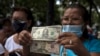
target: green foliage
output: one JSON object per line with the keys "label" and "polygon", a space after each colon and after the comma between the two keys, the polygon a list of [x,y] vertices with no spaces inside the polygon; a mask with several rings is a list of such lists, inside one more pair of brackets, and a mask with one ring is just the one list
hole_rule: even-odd
{"label": "green foliage", "polygon": [[[25,6],[31,9],[33,13],[33,14],[37,20],[38,19],[40,18],[44,21],[46,19],[48,7],[48,0],[14,0],[15,2],[15,6]],[[12,8],[12,6],[13,0],[0,0],[0,14],[2,14],[6,15],[6,14],[11,12]],[[55,13],[54,21],[55,23],[59,23],[60,16],[60,12],[58,10],[59,6],[55,5],[54,6],[54,15]],[[85,7],[89,7],[89,5],[87,1],[89,0],[63,0],[63,4],[69,3],[67,2],[69,1],[73,1],[73,2],[77,1],[84,5]],[[95,10],[94,12],[93,10],[93,15],[92,19],[93,23],[95,22],[99,22],[100,24],[100,18],[99,20],[100,17]],[[100,0],[93,0],[93,1],[98,7],[100,4]],[[99,14],[100,14],[100,13],[99,12]]]}

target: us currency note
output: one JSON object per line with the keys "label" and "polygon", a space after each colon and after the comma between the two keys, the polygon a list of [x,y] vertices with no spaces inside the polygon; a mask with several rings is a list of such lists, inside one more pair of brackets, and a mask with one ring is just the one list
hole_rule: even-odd
{"label": "us currency note", "polygon": [[58,36],[61,31],[61,25],[53,25],[55,26],[51,26],[39,27],[33,27],[32,30],[31,34],[34,41],[35,40],[39,40],[52,41],[56,39],[57,39]]}
{"label": "us currency note", "polygon": [[62,26],[60,25],[55,25],[53,26],[38,27],[33,27],[32,30],[31,34],[33,39],[33,42],[30,48],[30,51],[33,52],[37,53],[50,54],[52,53],[59,54],[59,44],[56,44],[55,41],[60,33],[61,31]]}
{"label": "us currency note", "polygon": [[53,43],[55,42],[47,41],[39,41],[35,40],[32,44],[31,49],[30,47],[30,52],[39,53],[45,54],[49,54],[54,53],[55,54],[59,54],[59,47],[60,49],[59,44]]}

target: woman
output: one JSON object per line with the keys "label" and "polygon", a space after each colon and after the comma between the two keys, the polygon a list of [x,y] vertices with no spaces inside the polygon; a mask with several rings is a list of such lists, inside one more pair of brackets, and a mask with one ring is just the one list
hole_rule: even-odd
{"label": "woman", "polygon": [[[9,52],[9,56],[30,56],[31,55],[30,52],[30,46],[32,42],[32,38],[30,33],[31,31],[32,26],[35,25],[34,22],[35,24],[34,19],[32,15],[32,13],[28,8],[22,7],[17,7],[16,9],[15,7],[12,13],[12,20],[11,18],[12,22],[12,25],[15,31],[15,34],[14,34],[8,38],[6,42],[5,47],[8,51]],[[39,54],[35,53],[33,55],[38,56],[42,55],[41,56],[43,55],[44,56],[46,55],[41,54],[37,53]]]}
{"label": "woman", "polygon": [[[96,39],[91,39],[91,38],[88,34],[86,27],[86,22],[88,22],[90,18],[89,19],[89,15],[87,11],[82,5],[78,4],[73,4],[71,5],[65,9],[64,14],[61,20],[62,20],[61,22],[63,26],[62,31],[62,32],[59,36],[57,42],[61,45],[60,50],[60,56],[64,56],[62,55],[69,56],[100,56],[100,41]],[[64,52],[65,50],[65,54]]]}
{"label": "woman", "polygon": [[[32,15],[32,13],[28,8],[22,7],[18,7],[14,8],[14,9],[12,13],[12,18],[11,18],[13,29],[14,27],[15,34],[14,34],[7,39],[5,45],[5,47],[9,53],[9,56],[21,56],[19,55],[24,56],[30,56],[29,53],[30,49],[29,48],[31,40],[32,40],[30,36],[32,36],[28,33],[30,32],[32,27],[34,23],[34,19]],[[20,40],[20,36],[24,36],[21,41]],[[25,41],[23,41],[24,38]],[[24,32],[26,33],[21,33]]]}

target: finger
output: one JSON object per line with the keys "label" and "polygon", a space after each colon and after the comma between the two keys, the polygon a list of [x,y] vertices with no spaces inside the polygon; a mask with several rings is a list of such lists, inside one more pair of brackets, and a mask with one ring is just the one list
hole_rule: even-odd
{"label": "finger", "polygon": [[32,41],[32,37],[30,33],[27,33],[25,36],[27,37],[24,39],[28,40],[28,43],[31,44],[33,40]]}
{"label": "finger", "polygon": [[23,30],[22,33],[24,36],[26,40],[31,40],[32,39],[31,34],[32,33],[27,32],[29,31]]}
{"label": "finger", "polygon": [[73,45],[65,45],[63,46],[67,49],[71,49],[75,46]]}
{"label": "finger", "polygon": [[55,42],[59,43],[65,39],[65,37],[63,37],[61,38],[56,40]]}
{"label": "finger", "polygon": [[21,36],[24,34],[21,34],[19,38],[19,43],[22,45],[26,45],[29,41],[24,38],[26,37]]}
{"label": "finger", "polygon": [[25,41],[21,40],[20,39],[19,37],[19,41],[20,45],[25,45]]}
{"label": "finger", "polygon": [[32,38],[31,33],[27,31],[25,31],[23,32],[26,37],[31,40]]}
{"label": "finger", "polygon": [[65,32],[61,33],[60,32],[58,39],[59,39],[66,36]]}
{"label": "finger", "polygon": [[31,33],[28,33],[28,31],[25,35],[28,39],[32,40],[32,38]]}
{"label": "finger", "polygon": [[25,30],[21,32],[20,35],[20,36],[22,43],[26,44],[30,45],[28,44],[32,44],[32,39],[31,34],[27,31]]}
{"label": "finger", "polygon": [[32,44],[32,43],[27,42],[23,40],[22,41],[21,39],[20,44],[24,46],[28,46]]}
{"label": "finger", "polygon": [[70,37],[72,37],[70,33],[66,32],[65,32],[61,34],[60,34],[57,40],[56,40],[58,43],[66,39],[73,39]]}
{"label": "finger", "polygon": [[24,41],[28,42],[28,40],[24,34],[25,33],[20,33],[19,35],[20,41],[26,42]]}
{"label": "finger", "polygon": [[60,34],[58,38],[60,39],[60,38],[64,37],[68,37],[68,39],[70,35],[71,36],[74,34],[70,32],[64,32]]}
{"label": "finger", "polygon": [[65,39],[61,41],[60,44],[62,45],[66,45],[70,44],[69,41],[71,40],[67,39]]}

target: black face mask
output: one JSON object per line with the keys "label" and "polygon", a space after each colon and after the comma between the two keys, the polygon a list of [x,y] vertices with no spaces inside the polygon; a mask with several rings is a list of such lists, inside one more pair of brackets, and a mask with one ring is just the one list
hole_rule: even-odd
{"label": "black face mask", "polygon": [[23,21],[14,20],[12,23],[12,25],[16,33],[18,33],[27,28],[26,23],[27,22]]}

